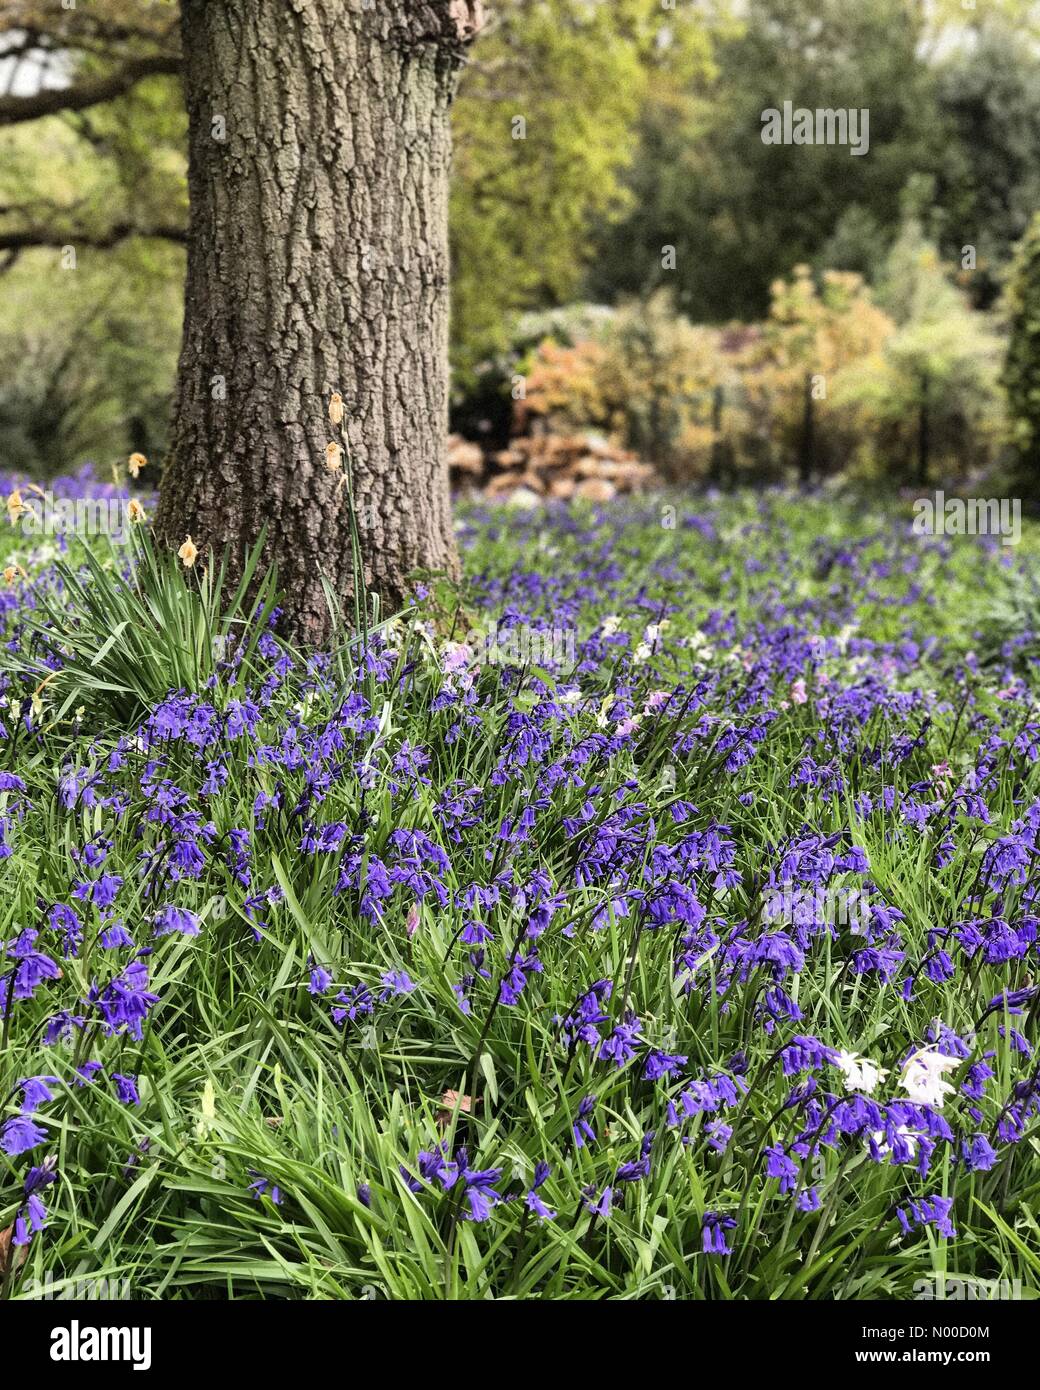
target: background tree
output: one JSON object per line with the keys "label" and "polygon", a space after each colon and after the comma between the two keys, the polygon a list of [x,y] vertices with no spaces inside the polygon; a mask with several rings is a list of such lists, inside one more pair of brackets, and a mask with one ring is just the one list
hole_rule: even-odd
{"label": "background tree", "polygon": [[803,485],[837,471],[844,461],[848,442],[830,405],[837,378],[845,368],[877,353],[892,329],[891,321],[875,304],[860,277],[852,272],[828,271],[817,286],[807,265],[796,266],[790,280],[777,280],[772,287],[772,304],[760,338],[750,343],[744,355],[752,410],[769,413],[768,434],[783,464],[796,470]]}
{"label": "background tree", "polygon": [[178,264],[183,267],[183,253],[165,243],[134,239],[107,254],[80,252],[76,271],[61,269],[59,251],[37,253],[50,261],[43,284],[51,286],[49,298],[41,304],[41,276],[30,261],[20,262],[3,281],[3,302],[8,327],[0,336],[0,460],[3,468],[46,478],[89,463],[106,481],[114,468],[124,472],[128,450],[144,453],[150,460],[161,454],[166,437],[170,383],[175,372],[182,293]]}
{"label": "background tree", "polygon": [[[594,296],[596,315],[620,310],[634,347],[647,332],[695,337],[716,358],[740,455],[755,454],[754,476],[770,476],[780,462],[772,429],[782,398],[770,391],[753,410],[757,367],[733,347],[769,336],[770,284],[804,262],[822,288],[827,270],[856,271],[879,294],[910,203],[924,236],[977,308],[991,304],[1036,198],[1040,6],[1033,0],[993,0],[967,11],[959,0],[862,0],[699,1],[667,8],[657,0],[489,0],[489,21],[460,79],[451,206],[455,426],[501,448],[514,422],[513,381],[546,331],[559,339],[558,324],[588,316],[576,295]],[[163,456],[180,325],[187,229],[186,131],[177,0],[96,0],[66,10],[60,0],[8,0],[0,20],[0,463],[48,473],[91,458],[103,468],[132,449]],[[669,462],[698,477],[705,445],[718,442],[712,384],[695,361],[696,388],[670,413],[641,369],[628,375],[622,413],[631,444],[664,454],[653,421],[667,425]],[[787,97],[807,105],[870,107],[871,152],[855,160],[843,146],[762,146],[760,112]],[[913,417],[919,404],[885,354],[866,355],[848,414],[864,433],[847,456],[881,467],[872,445],[896,448],[893,467],[914,453],[885,412],[898,398]],[[324,37],[332,6],[293,0],[280,18],[314,10],[304,37],[287,32],[288,52],[318,72],[314,92],[337,90],[325,67],[342,56]],[[978,389],[990,390],[988,322],[974,319],[957,297],[955,318]],[[337,216],[360,229],[371,212],[353,165],[341,180],[360,202]],[[349,147],[321,110],[291,128]],[[254,157],[252,147],[210,141],[233,173]],[[919,356],[935,327],[907,321],[899,340]],[[299,182],[326,208],[323,160]],[[268,394],[283,444],[293,430],[275,385]],[[332,312],[361,302],[348,273]],[[269,43],[274,71],[286,71],[281,29]],[[333,7],[344,28],[363,12],[358,1]],[[372,549],[387,549],[397,523],[383,519]],[[211,485],[231,498],[250,471],[235,468],[233,481]],[[260,395],[252,378],[237,385],[254,413]],[[804,405],[799,394],[788,437],[798,439]],[[311,225],[272,236],[308,241]],[[378,279],[378,239],[364,274]],[[229,101],[218,92],[211,113],[227,117]],[[76,253],[75,275],[62,269],[66,247]],[[675,270],[661,263],[666,244],[676,248]],[[668,303],[692,323],[674,325]],[[319,302],[303,292],[300,314]],[[285,178],[283,151],[271,176]],[[288,381],[299,363],[279,368]]]}
{"label": "background tree", "polygon": [[937,245],[926,236],[918,218],[909,213],[879,275],[874,298],[895,324],[876,356],[857,360],[838,376],[832,398],[838,416],[847,425],[851,456],[846,461],[864,476],[925,484],[955,482],[979,471],[995,459],[1004,425],[999,391],[1000,343],[989,315],[971,310],[967,298],[954,282],[953,268],[943,263]]}
{"label": "background tree", "polygon": [[936,167],[937,201],[945,210],[941,232],[945,253],[959,260],[965,245],[973,246],[977,268],[963,279],[976,303],[988,308],[999,294],[1002,273],[1034,210],[1040,205],[1040,48],[1023,40],[1021,28],[998,15],[987,14],[986,21],[950,49],[937,69],[937,97],[940,113],[949,133],[942,158]]}
{"label": "background tree", "polygon": [[658,0],[617,0],[593,5],[583,0],[495,0],[478,49],[463,75],[453,121],[456,154],[451,209],[453,275],[453,361],[462,386],[471,386],[476,366],[507,343],[513,319],[523,310],[561,304],[575,294],[588,261],[598,250],[591,234],[595,224],[619,215],[631,198],[621,179],[637,149],[637,117],[645,102],[695,86],[707,73],[714,22],[703,7],[664,8]]}
{"label": "background tree", "polygon": [[[744,22],[718,37],[713,80],[668,91],[645,102],[640,119],[640,145],[627,177],[631,210],[622,220],[599,229],[587,289],[592,298],[619,291],[640,292],[663,282],[674,286],[680,309],[696,319],[758,318],[768,311],[771,283],[799,263],[809,263],[849,209],[856,209],[871,227],[895,229],[901,188],[915,170],[933,167],[942,150],[942,130],[934,96],[934,72],[919,56],[926,31],[923,7],[896,0],[849,5],[846,0],[758,0],[742,12]],[[845,145],[764,145],[761,140],[761,113],[788,100],[808,108],[869,108],[870,152],[853,158]],[[675,271],[662,268],[659,246],[664,240],[678,248]]]}
{"label": "background tree", "polygon": [[1006,306],[1010,321],[1010,337],[1003,378],[1007,394],[1013,441],[1018,459],[1018,480],[1028,496],[1035,496],[1040,468],[1040,213],[1036,213],[1017,252],[1008,287]]}
{"label": "background tree", "polygon": [[[188,531],[201,547],[230,541],[238,554],[268,525],[267,558],[277,561],[294,630],[321,641],[329,624],[319,569],[344,599],[352,586],[352,554],[342,470],[326,468],[329,396],[339,390],[346,399],[355,498],[369,585],[391,606],[403,601],[408,573],[417,566],[452,569],[456,564],[443,453],[447,419],[449,109],[463,52],[479,24],[477,0],[432,0],[422,5],[327,1],[287,6],[281,3],[181,4],[179,41],[175,7],[112,2],[66,12],[59,4],[21,4],[4,17],[9,58],[58,63],[57,71],[0,99],[0,122],[12,125],[57,116],[56,140],[80,139],[92,147],[92,184],[61,200],[40,187],[5,210],[0,250],[71,246],[76,256],[145,235],[185,236],[176,213],[156,224],[152,213],[170,192],[164,160],[144,157],[152,111],[142,81],[181,71],[188,115],[190,215],[184,335],[157,527],[166,542],[179,544]],[[115,131],[99,117],[103,102],[134,100],[134,111],[109,112]],[[126,206],[105,193],[107,180],[126,194]]]}
{"label": "background tree", "polygon": [[33,248],[108,249],[136,236],[157,237],[183,244],[186,209],[180,148],[185,124],[177,77],[180,69],[177,10],[172,4],[146,5],[140,0],[107,0],[67,9],[57,0],[10,0],[0,16],[0,62],[5,79],[0,89],[0,127],[6,127],[0,209],[0,252],[8,261]]}

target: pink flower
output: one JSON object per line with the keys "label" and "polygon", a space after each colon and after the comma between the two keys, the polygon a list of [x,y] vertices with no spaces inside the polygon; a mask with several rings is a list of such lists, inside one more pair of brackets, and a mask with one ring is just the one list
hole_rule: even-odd
{"label": "pink flower", "polygon": [[793,682],[790,688],[790,697],[793,703],[800,705],[806,703],[808,698],[804,679],[799,678]]}

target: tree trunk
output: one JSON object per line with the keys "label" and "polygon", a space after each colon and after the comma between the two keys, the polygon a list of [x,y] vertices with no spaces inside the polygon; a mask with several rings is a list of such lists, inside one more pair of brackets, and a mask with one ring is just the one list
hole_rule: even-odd
{"label": "tree trunk", "polygon": [[918,483],[922,486],[927,485],[928,479],[930,446],[929,413],[929,378],[927,373],[921,373],[917,451],[917,461]]}
{"label": "tree trunk", "polygon": [[318,644],[329,636],[329,618],[320,575],[347,601],[353,589],[346,490],[326,462],[330,394],[341,392],[354,464],[352,479],[367,580],[388,607],[401,605],[414,567],[457,571],[444,452],[447,422],[449,109],[463,52],[479,23],[478,0],[182,0],[185,93],[189,119],[190,222],[184,332],[177,382],[171,445],[162,480],[157,528],[161,541],[178,547],[188,533],[201,550],[230,543],[235,564],[267,524],[266,558],[277,562],[290,632]]}
{"label": "tree trunk", "polygon": [[812,376],[806,376],[804,394],[803,426],[800,439],[799,458],[799,474],[800,484],[803,489],[808,489],[812,481],[815,463],[815,434],[814,401],[812,393]]}

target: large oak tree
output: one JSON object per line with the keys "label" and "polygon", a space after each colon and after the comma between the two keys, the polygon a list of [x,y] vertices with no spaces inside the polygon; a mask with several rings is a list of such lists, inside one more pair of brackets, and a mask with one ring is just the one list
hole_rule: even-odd
{"label": "large oak tree", "polygon": [[418,567],[452,571],[456,565],[444,451],[448,401],[448,256],[449,112],[462,55],[479,26],[478,5],[467,0],[182,0],[183,77],[189,121],[190,214],[184,336],[175,395],[173,439],[163,478],[157,529],[169,543],[190,534],[199,546],[231,541],[240,556],[266,524],[270,558],[276,561],[294,631],[316,642],[325,638],[329,621],[321,574],[342,597],[351,589],[351,537],[342,474],[327,462],[329,396],[343,394],[353,492],[368,582],[389,607],[401,604],[410,572]]}

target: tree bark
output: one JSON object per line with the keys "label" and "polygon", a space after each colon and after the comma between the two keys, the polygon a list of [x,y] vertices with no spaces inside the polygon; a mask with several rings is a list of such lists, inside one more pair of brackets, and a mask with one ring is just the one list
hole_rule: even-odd
{"label": "tree bark", "polygon": [[341,392],[354,464],[352,480],[368,583],[390,609],[402,603],[415,567],[457,572],[445,459],[447,404],[449,110],[459,65],[481,17],[473,0],[182,0],[183,73],[189,120],[190,217],[184,334],[175,393],[171,448],[163,473],[156,529],[162,542],[178,546],[189,533],[201,550],[230,544],[236,564],[267,524],[266,560],[276,561],[291,634],[317,644],[329,637],[329,615],[320,580],[323,573],[343,602],[352,595],[351,545],[345,489],[326,463],[326,445],[337,437],[327,418],[330,394]]}

